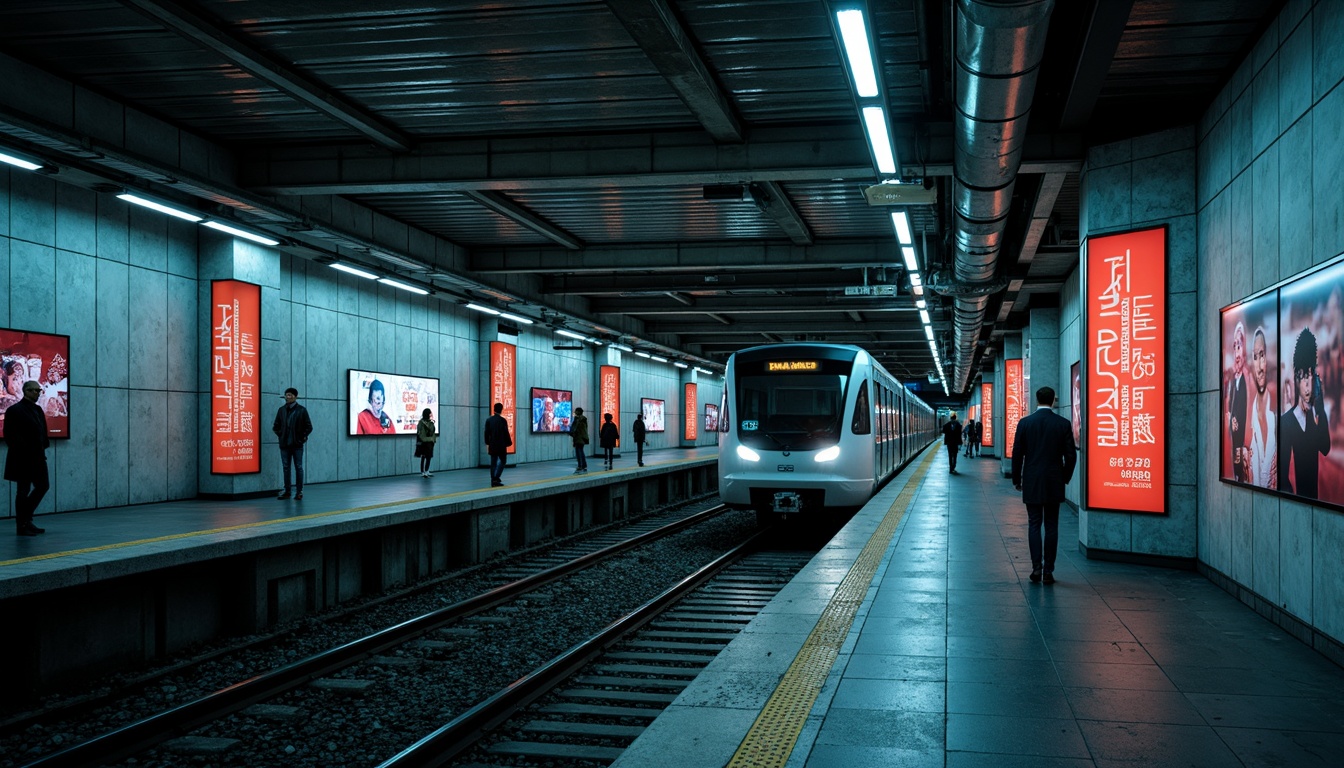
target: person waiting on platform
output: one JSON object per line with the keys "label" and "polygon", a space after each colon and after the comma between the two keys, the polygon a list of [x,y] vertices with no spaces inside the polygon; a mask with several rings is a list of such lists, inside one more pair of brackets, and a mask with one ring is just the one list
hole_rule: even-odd
{"label": "person waiting on platform", "polygon": [[619,440],[619,432],[611,413],[605,413],[604,422],[599,432],[600,446],[604,449],[606,469],[610,471],[613,467],[614,450]]}
{"label": "person waiting on platform", "polygon": [[949,472],[954,475],[958,474],[956,468],[957,464],[958,450],[962,443],[962,427],[955,412],[950,414],[950,419],[942,429],[944,440],[944,444],[948,453],[949,461]]}
{"label": "person waiting on platform", "polygon": [[49,434],[44,413],[36,404],[42,386],[36,381],[27,381],[21,385],[22,399],[8,407],[4,413],[4,440],[8,447],[5,463],[4,478],[16,484],[15,510],[16,534],[20,536],[35,536],[46,531],[33,523],[34,512],[49,488],[49,477],[45,453],[49,443]]}
{"label": "person waiting on platform", "polygon": [[979,457],[982,443],[982,438],[983,422],[979,420],[972,420],[973,428],[971,438],[971,447],[974,456]]}
{"label": "person waiting on platform", "polygon": [[431,409],[425,408],[422,413],[422,417],[417,427],[417,434],[415,456],[419,457],[422,477],[429,479],[432,475],[429,468],[434,454],[434,449],[437,438],[437,429],[433,419],[433,413]]}
{"label": "person waiting on platform", "polygon": [[359,413],[357,423],[357,434],[395,434],[395,426],[390,418],[383,410],[386,397],[385,389],[383,383],[377,379],[373,379],[368,388],[368,407]]}
{"label": "person waiting on platform", "polygon": [[573,410],[574,416],[569,428],[576,458],[576,467],[575,474],[587,472],[586,447],[589,443],[588,422],[581,407],[575,407]]}
{"label": "person waiting on platform", "polygon": [[291,485],[291,463],[294,471],[296,493],[294,497],[298,501],[303,499],[304,471],[303,464],[304,446],[314,427],[305,407],[297,403],[298,393],[297,388],[289,387],[284,394],[285,404],[278,409],[273,424],[273,431],[277,436],[282,464],[283,490],[278,494],[277,499],[290,499]]}
{"label": "person waiting on platform", "polygon": [[507,459],[507,450],[512,444],[507,420],[502,416],[504,408],[502,403],[496,402],[493,407],[493,415],[487,417],[484,426],[484,440],[490,460],[491,487],[497,487],[502,486],[502,472],[505,467]]}
{"label": "person waiting on platform", "polygon": [[973,442],[974,420],[968,419],[963,428],[962,436],[964,443],[964,454],[967,458],[971,456],[971,447]]}
{"label": "person waiting on platform", "polygon": [[633,438],[637,448],[637,462],[638,466],[644,466],[643,455],[647,432],[642,413],[638,413],[635,418],[632,427]]}

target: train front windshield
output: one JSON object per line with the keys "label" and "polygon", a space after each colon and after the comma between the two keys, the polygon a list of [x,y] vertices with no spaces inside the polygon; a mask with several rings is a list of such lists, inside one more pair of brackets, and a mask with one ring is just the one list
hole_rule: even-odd
{"label": "train front windshield", "polygon": [[737,385],[738,412],[736,418],[739,438],[744,445],[765,450],[815,450],[837,444],[841,436],[847,375],[827,373],[739,375]]}

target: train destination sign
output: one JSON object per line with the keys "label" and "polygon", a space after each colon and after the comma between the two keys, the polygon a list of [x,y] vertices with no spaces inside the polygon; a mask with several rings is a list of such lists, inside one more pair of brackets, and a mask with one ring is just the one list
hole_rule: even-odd
{"label": "train destination sign", "polygon": [[767,361],[766,366],[769,372],[817,371],[821,368],[819,361],[813,360],[795,360],[791,361]]}

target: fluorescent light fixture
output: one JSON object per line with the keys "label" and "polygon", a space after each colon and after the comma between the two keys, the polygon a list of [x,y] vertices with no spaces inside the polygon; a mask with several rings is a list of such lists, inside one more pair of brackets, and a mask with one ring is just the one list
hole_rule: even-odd
{"label": "fluorescent light fixture", "polygon": [[913,245],[912,232],[909,221],[908,212],[904,210],[893,211],[891,215],[898,239],[901,245],[905,246],[909,246]]}
{"label": "fluorescent light fixture", "polygon": [[215,221],[204,221],[203,225],[210,228],[233,235],[233,236],[270,246],[280,245],[280,241],[258,234],[243,230]]}
{"label": "fluorescent light fixture", "polygon": [[883,108],[879,106],[862,107],[862,115],[871,147],[880,173],[887,174],[893,174],[897,172],[894,153],[888,132],[886,116]]}
{"label": "fluorescent light fixture", "polygon": [[906,268],[911,272],[916,272],[920,269],[913,246],[903,246],[901,249]]}
{"label": "fluorescent light fixture", "polygon": [[931,342],[933,341],[933,329],[929,325],[924,326],[924,331],[928,340]]}
{"label": "fluorescent light fixture", "polygon": [[879,95],[873,60],[863,13],[861,10],[844,10],[836,12],[837,21],[855,85],[856,91],[860,97],[869,98]]}
{"label": "fluorescent light fixture", "polygon": [[469,309],[492,315],[498,315],[502,314],[498,310],[473,303],[469,303],[464,306]]}
{"label": "fluorescent light fixture", "polygon": [[379,276],[373,273],[338,262],[329,265],[331,268],[367,279],[376,280]]}
{"label": "fluorescent light fixture", "polygon": [[694,369],[694,370],[707,375],[712,375],[712,372],[697,366]]}
{"label": "fluorescent light fixture", "polygon": [[922,309],[920,310],[926,309],[927,304],[924,299],[916,299],[916,305],[917,309]]}
{"label": "fluorescent light fixture", "polygon": [[611,346],[613,348],[625,352],[634,352],[633,348],[622,344],[613,343]]}
{"label": "fluorescent light fixture", "polygon": [[927,310],[920,310],[919,312],[922,323],[926,325],[930,325],[930,318]]}
{"label": "fluorescent light fixture", "polygon": [[428,291],[424,289],[394,280],[387,278],[378,278],[379,282],[383,283],[396,288],[419,295],[427,295]]}
{"label": "fluorescent light fixture", "polygon": [[667,358],[662,357],[654,355],[649,355],[650,359],[657,362],[665,363],[669,362]]}
{"label": "fluorescent light fixture", "polygon": [[922,297],[924,292],[922,286],[912,282],[912,294],[917,297]]}
{"label": "fluorescent light fixture", "polygon": [[500,312],[499,315],[502,319],[514,321],[525,325],[529,325],[535,323],[532,319],[505,312]]}
{"label": "fluorescent light fixture", "polygon": [[582,334],[581,334],[565,329],[555,329],[557,334],[570,338],[582,341],[588,338]]}
{"label": "fluorescent light fixture", "polygon": [[635,351],[635,355],[646,359],[651,358],[651,354],[641,351]]}
{"label": "fluorescent light fixture", "polygon": [[120,199],[162,213],[192,222],[201,222],[203,217],[128,193],[123,193],[116,196]]}
{"label": "fluorescent light fixture", "polygon": [[0,161],[7,164],[31,171],[36,171],[41,169],[43,165],[39,163],[35,163],[30,161],[4,152],[0,152]]}
{"label": "fluorescent light fixture", "polygon": [[922,286],[922,279],[919,273],[911,271],[909,274],[912,287],[918,287]]}
{"label": "fluorescent light fixture", "polygon": [[595,337],[585,337],[584,341],[593,344],[597,346],[603,346],[604,342],[599,339]]}
{"label": "fluorescent light fixture", "polygon": [[685,369],[689,368],[688,364],[678,361],[673,361],[673,365],[679,368]]}

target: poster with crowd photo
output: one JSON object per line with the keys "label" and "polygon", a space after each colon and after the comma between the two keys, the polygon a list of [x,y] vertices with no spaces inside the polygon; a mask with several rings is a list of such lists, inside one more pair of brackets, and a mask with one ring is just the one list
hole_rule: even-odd
{"label": "poster with crowd photo", "polygon": [[641,411],[644,417],[647,432],[665,432],[665,401],[660,399],[641,398]]}
{"label": "poster with crowd photo", "polygon": [[1339,410],[1344,403],[1344,260],[1283,286],[1279,292],[1279,316],[1278,383],[1280,390],[1277,475],[1279,491],[1344,508],[1344,428]]}
{"label": "poster with crowd photo", "polygon": [[353,436],[384,435],[415,435],[423,412],[428,407],[437,425],[439,402],[439,379],[352,369],[348,370],[348,433]]}
{"label": "poster with crowd photo", "polygon": [[573,416],[572,391],[549,388],[534,388],[530,389],[531,413],[531,432],[536,433],[569,433]]}
{"label": "poster with crowd photo", "polygon": [[717,432],[719,428],[719,408],[717,405],[706,403],[704,407],[704,427],[706,432]]}
{"label": "poster with crowd photo", "polygon": [[1278,293],[1272,292],[1228,307],[1221,311],[1219,400],[1220,408],[1219,473],[1223,481],[1271,489],[1278,489],[1278,458],[1279,372]]}
{"label": "poster with crowd photo", "polygon": [[50,438],[70,438],[69,405],[69,336],[0,328],[0,437],[3,437],[3,411],[23,398],[23,384],[27,381],[37,381],[42,387],[36,404],[44,413]]}

